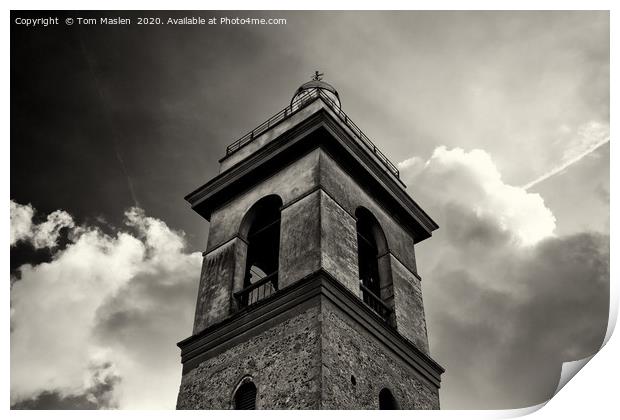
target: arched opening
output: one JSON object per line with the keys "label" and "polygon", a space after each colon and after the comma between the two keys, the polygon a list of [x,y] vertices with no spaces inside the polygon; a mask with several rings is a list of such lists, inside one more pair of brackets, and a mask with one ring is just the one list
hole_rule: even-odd
{"label": "arched opening", "polygon": [[397,402],[392,393],[388,388],[383,388],[379,394],[379,410],[397,410],[398,406]]}
{"label": "arched opening", "polygon": [[256,387],[253,382],[249,381],[244,383],[240,386],[235,393],[234,400],[234,408],[237,410],[255,410],[256,406],[256,397],[257,391]]}
{"label": "arched opening", "polygon": [[242,306],[248,306],[273,294],[278,289],[278,269],[280,234],[280,220],[282,201],[279,196],[271,195],[258,201],[248,212],[244,218],[240,231],[240,237],[247,242],[247,252],[242,290],[235,294]]}
{"label": "arched opening", "polygon": [[359,207],[355,214],[357,221],[358,262],[360,285],[363,301],[384,319],[389,320],[392,311],[393,297],[393,290],[387,241],[384,233],[374,215],[367,208]]}

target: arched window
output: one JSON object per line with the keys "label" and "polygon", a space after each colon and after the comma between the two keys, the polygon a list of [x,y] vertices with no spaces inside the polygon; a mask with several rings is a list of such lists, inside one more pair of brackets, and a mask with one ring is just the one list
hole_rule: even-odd
{"label": "arched window", "polygon": [[248,306],[274,293],[278,287],[278,268],[280,233],[280,218],[282,201],[278,196],[270,195],[260,200],[248,211],[241,225],[240,235],[247,243],[247,254],[244,273],[243,289],[235,294],[242,306]]}
{"label": "arched window", "polygon": [[254,410],[256,407],[256,397],[257,391],[256,387],[253,382],[249,381],[244,383],[239,387],[235,393],[234,400],[234,408],[237,410]]}
{"label": "arched window", "polygon": [[384,233],[376,219],[369,210],[360,207],[356,210],[357,228],[358,261],[360,285],[362,292],[363,301],[385,319],[389,321],[392,310],[393,298],[393,291],[387,242]]}
{"label": "arched window", "polygon": [[391,391],[387,388],[383,388],[379,394],[379,410],[398,410],[398,405]]}

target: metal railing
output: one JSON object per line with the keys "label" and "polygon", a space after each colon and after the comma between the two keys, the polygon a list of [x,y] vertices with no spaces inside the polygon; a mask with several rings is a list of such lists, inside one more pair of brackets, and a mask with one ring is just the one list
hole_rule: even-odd
{"label": "metal railing", "polygon": [[251,142],[266,131],[302,108],[317,98],[321,98],[339,118],[353,133],[370,152],[374,154],[377,158],[386,168],[391,173],[397,178],[399,178],[399,170],[376,146],[331,98],[320,89],[314,88],[309,90],[302,96],[285,108],[236,141],[229,145],[226,150],[226,156],[229,156]]}
{"label": "metal railing", "polygon": [[241,307],[246,307],[254,304],[261,300],[274,294],[278,289],[278,273],[277,271],[268,275],[238,292],[234,293],[234,295]]}
{"label": "metal railing", "polygon": [[349,128],[355,135],[382,163],[396,178],[399,178],[399,171],[396,166],[392,163],[360,129],[334,101],[321,91],[319,91],[319,96],[329,105],[332,110]]}
{"label": "metal railing", "polygon": [[382,300],[382,299],[377,296],[360,281],[360,287],[362,291],[362,298],[363,302],[367,304],[370,308],[385,320],[388,321],[391,313],[391,308],[386,305]]}

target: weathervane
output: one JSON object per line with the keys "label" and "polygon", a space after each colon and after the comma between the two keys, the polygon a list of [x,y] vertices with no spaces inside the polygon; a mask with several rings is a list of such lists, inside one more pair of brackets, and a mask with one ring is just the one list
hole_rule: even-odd
{"label": "weathervane", "polygon": [[321,81],[324,74],[325,73],[320,73],[317,69],[314,74],[312,78],[312,80],[317,81]]}

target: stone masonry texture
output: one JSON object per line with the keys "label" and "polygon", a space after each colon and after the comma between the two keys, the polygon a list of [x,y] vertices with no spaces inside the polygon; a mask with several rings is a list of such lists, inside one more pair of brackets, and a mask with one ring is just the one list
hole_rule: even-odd
{"label": "stone masonry texture", "polygon": [[320,350],[319,307],[315,306],[204,362],[183,376],[176,409],[228,409],[233,408],[234,389],[245,376],[250,376],[257,387],[256,409],[318,409],[320,398]]}
{"label": "stone masonry texture", "polygon": [[379,392],[385,387],[391,391],[398,403],[400,409],[439,409],[439,399],[438,390],[421,379],[411,368],[407,367],[388,351],[380,346],[376,340],[363,331],[351,320],[344,316],[329,303],[323,303],[322,308],[322,328],[321,332],[322,348],[322,383],[321,408],[326,409],[377,409]]}
{"label": "stone masonry texture", "polygon": [[177,409],[233,409],[234,390],[244,377],[251,377],[257,388],[257,409],[378,409],[378,394],[385,386],[393,393],[401,409],[439,409],[438,389],[427,382],[395,355],[380,344],[358,324],[325,299],[317,299],[312,306],[247,340],[203,362],[183,376],[177,403]]}

